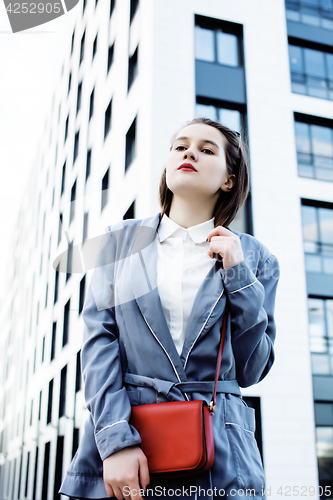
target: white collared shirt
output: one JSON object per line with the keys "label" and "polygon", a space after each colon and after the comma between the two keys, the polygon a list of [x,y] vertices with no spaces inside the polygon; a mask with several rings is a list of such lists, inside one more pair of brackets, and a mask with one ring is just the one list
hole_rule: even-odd
{"label": "white collared shirt", "polygon": [[157,277],[158,288],[166,320],[177,350],[181,354],[188,322],[196,294],[209,271],[216,261],[208,256],[208,251],[210,243],[206,241],[208,235],[214,228],[214,218],[186,229],[180,226],[166,215],[164,215],[159,226],[157,242],[158,250]]}

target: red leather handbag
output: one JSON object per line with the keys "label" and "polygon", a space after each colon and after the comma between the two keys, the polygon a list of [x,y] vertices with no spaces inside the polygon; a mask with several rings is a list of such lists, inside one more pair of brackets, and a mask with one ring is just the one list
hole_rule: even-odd
{"label": "red leather handbag", "polygon": [[131,414],[130,423],[139,432],[142,441],[141,447],[148,460],[148,466],[151,475],[168,477],[188,475],[204,472],[212,467],[214,460],[213,414],[215,409],[216,401],[217,386],[221,363],[227,323],[227,309],[224,316],[220,343],[217,361],[214,388],[211,401],[209,405],[203,400],[170,402],[133,406]]}

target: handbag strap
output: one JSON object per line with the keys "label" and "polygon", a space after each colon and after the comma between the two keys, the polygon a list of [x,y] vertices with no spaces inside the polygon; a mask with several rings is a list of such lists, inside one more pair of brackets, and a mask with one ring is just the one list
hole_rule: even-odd
{"label": "handbag strap", "polygon": [[219,375],[221,364],[224,344],[225,339],[227,324],[228,308],[226,305],[223,321],[221,332],[221,336],[219,345],[219,349],[216,366],[215,380],[214,384],[214,388],[211,401],[209,405],[209,411],[213,414],[215,410],[216,402],[216,398],[218,382]]}

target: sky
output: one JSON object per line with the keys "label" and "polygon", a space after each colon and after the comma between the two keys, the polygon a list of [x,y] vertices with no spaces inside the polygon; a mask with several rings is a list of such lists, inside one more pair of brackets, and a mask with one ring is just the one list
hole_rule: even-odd
{"label": "sky", "polygon": [[0,301],[5,295],[4,278],[8,259],[10,255],[11,240],[19,212],[20,204],[27,180],[31,171],[47,113],[51,106],[54,84],[60,73],[64,52],[68,47],[78,10],[82,9],[82,0],[69,12],[54,20],[34,28],[13,34],[6,12],[4,3],[0,0],[0,164],[0,233],[1,237],[0,252]]}

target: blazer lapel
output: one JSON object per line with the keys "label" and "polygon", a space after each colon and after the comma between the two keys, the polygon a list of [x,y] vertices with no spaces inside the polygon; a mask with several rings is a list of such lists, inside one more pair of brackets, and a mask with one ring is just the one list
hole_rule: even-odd
{"label": "blazer lapel", "polygon": [[[135,236],[129,235],[131,247],[130,264],[130,275],[131,285],[135,300],[145,321],[151,332],[155,337],[176,369],[181,381],[186,381],[186,377],[184,369],[167,324],[160,297],[157,284],[157,259],[158,255],[157,244],[157,234],[156,229],[159,219],[159,215],[142,221],[141,226],[136,226]],[[148,231],[144,228],[154,228],[154,231]]]}

